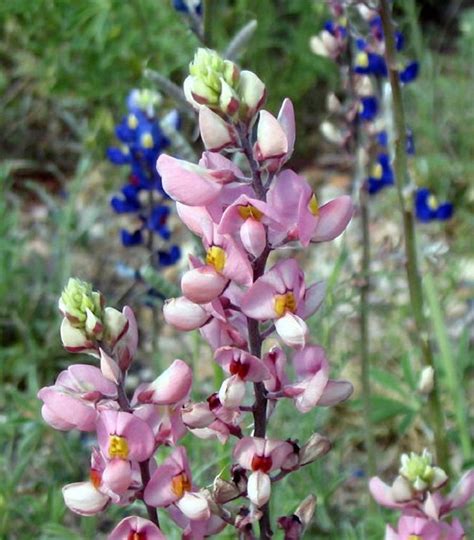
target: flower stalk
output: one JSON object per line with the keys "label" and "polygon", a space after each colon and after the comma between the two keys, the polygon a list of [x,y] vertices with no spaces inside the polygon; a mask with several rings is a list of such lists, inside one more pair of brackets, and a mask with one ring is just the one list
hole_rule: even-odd
{"label": "flower stalk", "polygon": [[[406,260],[406,270],[411,306],[416,327],[419,345],[421,350],[423,365],[435,368],[433,350],[429,335],[429,326],[424,311],[424,302],[422,282],[418,264],[415,225],[414,215],[410,206],[406,203],[405,192],[410,189],[410,182],[408,172],[406,150],[406,125],[404,107],[396,55],[395,35],[389,0],[380,0],[379,6],[385,38],[385,56],[392,93],[393,105],[393,120],[395,135],[394,143],[395,147],[394,166],[399,203],[402,212]],[[431,420],[438,463],[449,475],[449,453],[445,431],[441,402],[439,381],[435,378],[434,387],[428,398],[428,407]]]}

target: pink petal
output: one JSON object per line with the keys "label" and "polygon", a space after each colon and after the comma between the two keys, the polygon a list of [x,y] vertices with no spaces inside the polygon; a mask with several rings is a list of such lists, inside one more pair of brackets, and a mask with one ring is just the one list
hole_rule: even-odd
{"label": "pink petal", "polygon": [[289,98],[285,98],[278,114],[278,120],[286,136],[287,142],[288,144],[286,161],[290,158],[293,152],[295,140],[296,132],[295,117],[293,104]]}
{"label": "pink petal", "polygon": [[326,285],[324,281],[320,281],[315,283],[306,289],[304,297],[304,307],[302,315],[303,318],[306,319],[313,315],[320,307],[324,301],[326,290]]}
{"label": "pink petal", "polygon": [[176,206],[177,213],[183,223],[195,234],[202,237],[204,228],[208,227],[212,220],[206,207],[194,206],[188,206],[178,202],[177,201]]}
{"label": "pink petal", "polygon": [[47,387],[40,390],[38,397],[44,402],[45,406],[43,411],[45,420],[58,429],[67,429],[67,425],[69,424],[82,431],[93,431],[95,428],[95,424],[97,417],[97,412],[93,404],[64,393],[55,389],[55,387]]}
{"label": "pink petal", "polygon": [[125,493],[131,484],[132,476],[131,466],[129,461],[120,459],[113,459],[107,463],[102,475],[102,483],[113,492],[119,495]]}
{"label": "pink petal", "polygon": [[404,504],[396,503],[393,498],[391,486],[390,486],[382,481],[377,477],[372,477],[369,482],[369,490],[372,496],[379,505],[389,508],[396,509],[404,507]]}
{"label": "pink petal", "polygon": [[230,236],[223,235],[221,245],[225,252],[225,264],[222,272],[224,276],[240,285],[247,286],[251,286],[253,279],[253,270],[246,254],[235,242]]}
{"label": "pink petal", "polygon": [[219,153],[207,151],[203,153],[199,162],[199,166],[209,170],[214,178],[221,183],[226,184],[245,177],[242,172],[230,159],[229,159]]}
{"label": "pink petal", "polygon": [[243,437],[236,445],[233,452],[233,460],[246,470],[252,470],[252,460],[255,455],[263,455],[265,448],[265,439],[254,437]]}
{"label": "pink petal", "polygon": [[199,328],[210,319],[209,313],[200,305],[192,302],[184,296],[177,298],[173,298],[166,301],[163,307],[163,314],[167,323],[182,331],[190,331]]}
{"label": "pink petal", "polygon": [[267,241],[265,228],[262,223],[254,219],[247,219],[242,225],[240,229],[240,238],[245,249],[249,253],[255,258],[260,256],[266,246]]}
{"label": "pink petal", "polygon": [[146,422],[130,413],[119,411],[108,410],[101,411],[97,424],[97,435],[99,444],[103,453],[108,457],[109,441],[110,435],[116,435],[126,438],[129,452],[127,457],[131,460],[140,462],[146,460],[152,455],[155,445],[155,440],[151,429]]}
{"label": "pink petal", "polygon": [[319,218],[316,229],[312,237],[312,242],[320,242],[332,240],[341,234],[345,230],[353,215],[354,209],[352,201],[349,196],[341,196],[327,203],[319,208]]}
{"label": "pink petal", "polygon": [[206,169],[172,157],[162,153],[158,159],[157,164],[157,169],[162,178],[164,189],[169,196],[175,200],[189,206],[204,206],[214,200],[218,195],[222,188],[222,184],[218,182]]}
{"label": "pink petal", "polygon": [[176,359],[165,371],[142,391],[138,396],[138,401],[142,403],[152,403],[156,405],[168,405],[177,403],[186,399],[191,389],[192,383],[192,369],[182,360]]}
{"label": "pink petal", "polygon": [[207,265],[200,268],[196,268],[185,273],[182,278],[181,283],[182,293],[191,301],[198,304],[202,304],[210,302],[221,294],[228,282],[228,278],[218,272],[211,265]]}
{"label": "pink petal", "polygon": [[446,507],[443,507],[443,513],[445,513],[465,506],[473,496],[474,492],[474,469],[464,474],[446,500]]}

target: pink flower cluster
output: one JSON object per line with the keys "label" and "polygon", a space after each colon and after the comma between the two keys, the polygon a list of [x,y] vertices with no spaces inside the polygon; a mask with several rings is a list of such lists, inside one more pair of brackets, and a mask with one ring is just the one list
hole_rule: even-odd
{"label": "pink flower cluster", "polygon": [[[92,318],[92,309],[83,306],[94,304],[93,299],[100,295],[77,280],[71,280],[60,301],[60,308],[64,315],[61,334],[65,348],[73,352],[85,352],[100,358],[100,367],[77,363],[61,373],[53,386],[42,388],[37,396],[43,401],[42,413],[44,420],[57,429],[66,431],[74,429],[96,433],[98,445],[92,451],[88,480],[67,485],[63,489],[64,502],[75,513],[87,516],[103,512],[110,504],[127,505],[138,499],[143,500],[148,509],[151,520],[134,517],[124,519],[108,537],[112,540],[131,538],[157,540],[166,538],[159,529],[155,509],[166,507],[177,524],[188,532],[190,538],[199,538],[222,529],[225,523],[216,516],[211,516],[208,501],[192,482],[192,477],[185,449],[177,444],[187,431],[182,419],[182,405],[188,401],[192,383],[192,371],[186,363],[177,359],[152,383],[139,385],[130,402],[124,390],[125,376],[137,350],[138,336],[135,318],[131,309],[125,306],[122,314],[112,308],[101,309],[102,299],[95,306],[95,319],[105,321],[95,336],[80,321],[82,309],[86,320]],[[174,450],[162,464],[157,465],[153,455],[161,445],[173,446]],[[72,298],[77,300],[76,307],[66,303]],[[112,318],[103,315],[111,310],[115,313]]]}
{"label": "pink flower cluster", "polygon": [[[196,56],[185,84],[185,94],[199,112],[199,126],[206,149],[198,165],[162,154],[156,163],[166,191],[176,202],[179,215],[188,228],[202,239],[204,258],[189,256],[190,267],[181,280],[182,296],[168,301],[163,309],[166,321],[183,332],[198,329],[213,351],[214,360],[227,375],[220,388],[200,402],[189,401],[193,374],[185,362],[177,360],[152,383],[138,385],[130,401],[125,391],[125,378],[138,346],[137,328],[133,312],[127,307],[121,312],[105,306],[102,296],[85,283],[72,279],[61,296],[60,307],[64,317],[61,333],[64,346],[71,352],[85,352],[99,359],[100,367],[78,364],[61,373],[55,385],[39,391],[44,419],[56,429],[96,431],[98,444],[92,453],[89,480],[68,485],[62,490],[67,507],[81,515],[97,514],[111,504],[126,505],[138,499],[145,503],[149,520],[133,516],[122,521],[108,537],[112,540],[131,538],[163,539],[156,508],[164,508],[183,531],[183,538],[197,540],[218,532],[227,525],[235,526],[246,538],[253,538],[252,526],[259,521],[262,538],[272,535],[268,504],[274,483],[330,451],[330,441],[316,432],[303,446],[290,437],[268,438],[267,425],[280,400],[290,399],[299,413],[306,413],[318,406],[331,406],[349,398],[353,386],[347,381],[330,379],[325,349],[311,342],[306,320],[318,310],[324,298],[324,283],[307,284],[303,270],[288,250],[334,239],[344,231],[353,214],[352,200],[345,195],[320,206],[307,179],[284,167],[292,154],[295,140],[295,122],[292,102],[286,98],[277,117],[262,108],[266,94],[265,85],[251,72],[240,71],[236,65],[219,57],[215,52],[201,49]],[[225,442],[237,438],[228,481],[218,476],[209,490],[195,487],[185,449],[177,444],[188,431],[197,437]],[[291,514],[278,519],[288,538],[300,538],[314,511],[315,499],[311,495]],[[163,445],[173,448],[162,464],[155,461],[155,451]],[[282,344],[271,347],[266,340],[277,336]],[[244,497],[245,506],[234,507],[229,503]],[[248,163],[236,164],[239,156]],[[237,156],[233,161],[221,153]]]}
{"label": "pink flower cluster", "polygon": [[[463,527],[458,519],[454,518],[450,522],[446,519],[451,512],[466,505],[474,494],[474,470],[467,471],[450,494],[446,496],[442,495],[439,491],[448,479],[443,470],[431,466],[431,456],[425,451],[421,457],[412,453],[410,457],[406,454],[402,456],[402,465],[399,476],[395,480],[392,485],[388,485],[377,477],[372,478],[369,483],[370,492],[378,504],[385,507],[402,511],[395,530],[392,526],[387,525],[385,536],[385,540],[462,540],[466,538]],[[425,456],[429,456],[429,463],[426,462]]]}

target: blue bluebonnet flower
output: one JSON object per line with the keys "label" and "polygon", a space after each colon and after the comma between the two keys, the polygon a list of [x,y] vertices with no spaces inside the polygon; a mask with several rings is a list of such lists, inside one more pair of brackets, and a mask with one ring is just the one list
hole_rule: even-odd
{"label": "blue bluebonnet flower", "polygon": [[400,80],[403,84],[407,84],[413,81],[417,78],[419,71],[419,63],[416,61],[412,61],[400,72],[399,76]]}
{"label": "blue bluebonnet flower", "polygon": [[386,131],[384,130],[381,131],[376,134],[376,138],[378,145],[384,148],[387,148],[388,144],[388,135]]}
{"label": "blue bluebonnet flower", "polygon": [[370,75],[378,77],[386,77],[388,72],[385,61],[383,56],[370,51],[367,42],[363,39],[357,39],[356,44],[359,51],[355,59],[355,64],[354,71],[359,74]]}
{"label": "blue bluebonnet flower", "polygon": [[378,102],[376,96],[365,96],[360,98],[359,114],[359,118],[363,121],[373,121],[378,113]]}
{"label": "blue bluebonnet flower", "polygon": [[367,181],[368,189],[369,194],[373,195],[384,188],[394,184],[394,176],[389,157],[387,153],[380,153],[377,157],[375,164],[373,166],[371,173]]}
{"label": "blue bluebonnet flower", "polygon": [[176,11],[183,13],[188,13],[192,12],[199,16],[203,15],[202,14],[202,0],[173,0],[173,6]]}
{"label": "blue bluebonnet flower", "polygon": [[450,219],[453,213],[453,207],[452,203],[448,202],[439,203],[434,195],[426,188],[420,188],[416,190],[414,199],[415,213],[418,220],[422,222],[429,222],[435,220],[444,221]]}
{"label": "blue bluebonnet flower", "polygon": [[[170,209],[167,202],[168,198],[162,187],[161,178],[156,169],[156,161],[163,150],[169,146],[170,142],[163,132],[154,108],[159,104],[159,97],[157,93],[147,90],[133,90],[127,98],[127,114],[116,127],[115,134],[122,145],[107,149],[107,156],[112,163],[119,166],[128,166],[130,172],[127,183],[121,189],[120,194],[111,198],[111,206],[117,214],[133,214],[140,225],[133,230],[121,229],[121,239],[124,246],[129,247],[145,243],[150,246],[151,235],[158,235],[163,241],[154,257],[160,265],[174,264],[179,257],[179,248],[175,246],[167,246],[162,243],[169,241],[171,234],[167,224]],[[167,116],[167,122],[172,121],[174,130],[179,128],[179,115]]]}

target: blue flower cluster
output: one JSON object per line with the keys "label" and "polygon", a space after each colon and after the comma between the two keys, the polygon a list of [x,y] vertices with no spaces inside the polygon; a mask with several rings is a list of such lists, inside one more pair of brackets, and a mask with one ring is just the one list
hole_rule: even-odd
{"label": "blue flower cluster", "polygon": [[[171,233],[167,225],[170,209],[167,196],[162,187],[161,178],[156,169],[156,161],[161,152],[170,145],[170,141],[163,133],[160,122],[155,113],[155,107],[160,99],[156,93],[148,90],[132,90],[127,99],[127,114],[116,127],[116,135],[121,144],[119,147],[112,147],[107,150],[107,157],[115,165],[128,166],[130,170],[128,181],[122,188],[120,194],[111,198],[111,206],[117,214],[133,214],[138,225],[133,230],[121,229],[121,238],[123,245],[127,247],[145,244],[153,251],[153,263],[157,266],[166,266],[174,264],[180,257],[180,247],[169,243]],[[172,125],[173,129],[179,129],[179,115],[174,111],[161,121]],[[155,251],[153,238],[156,234],[161,240],[159,249]]]}
{"label": "blue flower cluster", "polygon": [[[366,75],[371,75],[377,77],[386,77],[388,73],[387,67],[383,55],[379,54],[380,46],[384,42],[384,37],[381,18],[378,15],[369,21],[372,43],[364,39],[360,38],[356,40],[356,46],[359,52],[356,56],[354,69],[355,73]],[[403,84],[407,84],[413,81],[417,78],[419,71],[419,63],[416,61],[410,61],[399,74],[400,80]],[[405,42],[402,32],[396,32],[396,47],[398,51],[403,50]]]}

